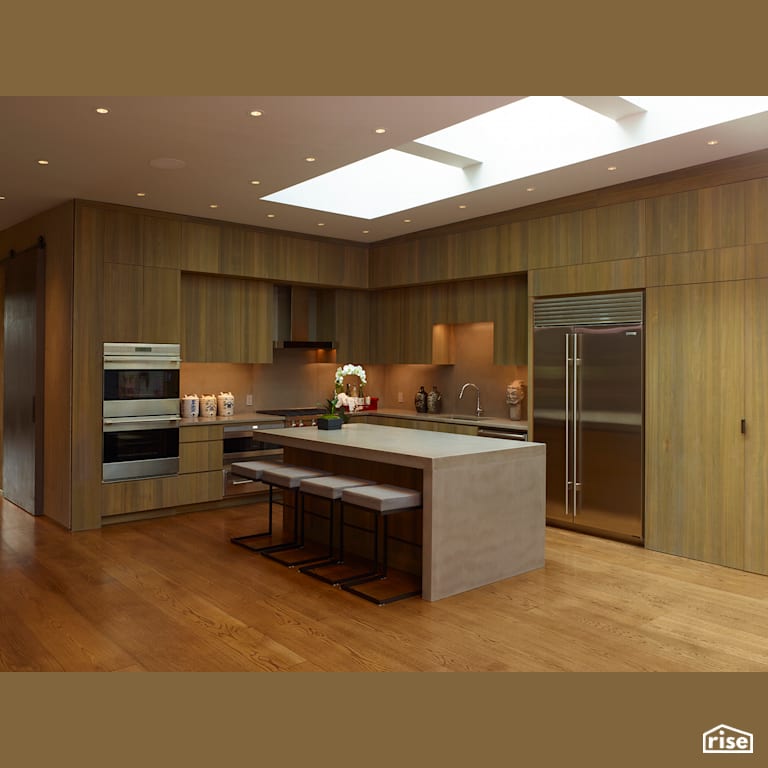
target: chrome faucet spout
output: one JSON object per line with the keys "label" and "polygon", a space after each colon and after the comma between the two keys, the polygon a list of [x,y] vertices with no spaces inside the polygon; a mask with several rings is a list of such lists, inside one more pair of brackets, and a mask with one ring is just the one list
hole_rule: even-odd
{"label": "chrome faucet spout", "polygon": [[462,387],[459,394],[459,399],[462,399],[464,393],[467,387],[471,387],[475,389],[477,393],[476,410],[476,415],[478,416],[482,415],[483,411],[480,402],[480,391],[478,387],[474,384],[470,382],[466,382]]}

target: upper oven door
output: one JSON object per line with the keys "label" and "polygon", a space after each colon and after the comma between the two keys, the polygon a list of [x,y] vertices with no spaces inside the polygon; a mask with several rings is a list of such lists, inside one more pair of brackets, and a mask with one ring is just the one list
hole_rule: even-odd
{"label": "upper oven door", "polygon": [[179,382],[180,360],[178,345],[127,345],[105,344],[103,383],[103,417],[163,415],[179,415],[180,386]]}

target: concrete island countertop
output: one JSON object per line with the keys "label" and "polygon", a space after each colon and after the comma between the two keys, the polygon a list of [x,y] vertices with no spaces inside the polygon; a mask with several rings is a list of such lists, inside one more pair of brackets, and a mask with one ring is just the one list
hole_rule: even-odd
{"label": "concrete island countertop", "polygon": [[248,424],[271,423],[280,422],[284,421],[284,417],[254,412],[231,415],[229,416],[197,417],[181,417],[180,426],[185,427],[189,426],[226,425]]}
{"label": "concrete island countertop", "polygon": [[[434,601],[526,572],[544,566],[546,445],[542,444],[362,423],[348,423],[338,430],[320,430],[316,427],[264,430],[270,441],[289,449],[298,449],[310,466],[322,466],[322,459],[336,462],[337,471],[344,472],[346,458],[420,469],[422,478],[422,598]],[[325,455],[312,464],[312,453]]]}

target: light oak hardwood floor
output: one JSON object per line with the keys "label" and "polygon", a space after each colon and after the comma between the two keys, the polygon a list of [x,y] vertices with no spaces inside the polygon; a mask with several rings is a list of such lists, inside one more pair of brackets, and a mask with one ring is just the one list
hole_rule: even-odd
{"label": "light oak hardwood floor", "polygon": [[381,608],[230,544],[229,537],[257,530],[266,513],[264,504],[116,525],[89,532],[69,533],[47,519],[35,519],[5,501],[0,509],[0,670],[85,671],[768,671],[768,578],[548,527],[545,568],[434,603],[410,599]]}

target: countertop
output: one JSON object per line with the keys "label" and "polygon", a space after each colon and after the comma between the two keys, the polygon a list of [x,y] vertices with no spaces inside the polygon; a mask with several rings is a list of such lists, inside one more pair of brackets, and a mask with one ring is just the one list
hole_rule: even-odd
{"label": "countertop", "polygon": [[197,417],[193,418],[181,418],[180,426],[184,427],[191,426],[220,425],[255,424],[280,422],[284,421],[284,417],[254,412],[231,415],[229,416]]}
{"label": "countertop", "polygon": [[279,445],[357,458],[366,458],[386,463],[417,467],[431,467],[449,460],[462,462],[471,461],[484,461],[502,453],[511,458],[534,449],[544,452],[544,446],[537,443],[462,435],[361,423],[349,423],[336,430],[321,430],[316,427],[297,429],[264,430],[263,434],[268,435]]}
{"label": "countertop", "polygon": [[[455,424],[465,424],[473,426],[528,430],[528,421],[514,421],[506,418],[485,416],[478,418],[468,414],[442,413],[438,414],[426,413],[419,413],[412,409],[396,409],[387,408],[371,411],[357,411],[350,414],[353,419],[358,416],[374,415],[387,416],[416,420],[433,421]],[[460,415],[460,419],[450,417]]]}

